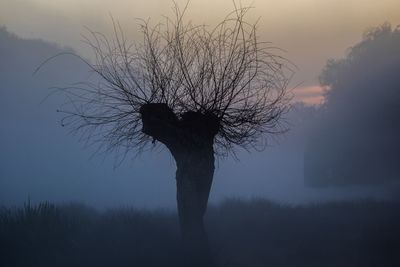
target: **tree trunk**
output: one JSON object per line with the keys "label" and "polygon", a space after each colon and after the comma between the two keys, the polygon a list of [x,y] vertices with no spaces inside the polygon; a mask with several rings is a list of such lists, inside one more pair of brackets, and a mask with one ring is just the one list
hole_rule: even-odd
{"label": "tree trunk", "polygon": [[177,167],[176,175],[177,191],[177,202],[180,226],[184,246],[188,262],[187,266],[201,266],[203,267],[212,265],[212,259],[208,243],[206,232],[204,228],[203,218],[207,208],[208,200],[214,173],[214,152],[213,148],[214,138],[219,131],[220,123],[218,118],[211,113],[207,113],[193,112],[189,111],[182,114],[179,118],[174,114],[173,110],[163,103],[151,103],[142,105],[140,111],[142,116],[143,132],[158,141],[164,144],[170,151],[175,159]]}
{"label": "tree trunk", "polygon": [[179,219],[184,248],[193,265],[195,262],[199,266],[207,266],[211,265],[211,254],[208,244],[208,240],[204,225],[203,219],[207,208],[208,200],[213,178],[214,170],[214,153],[212,145],[201,148],[186,149],[187,152],[175,156],[177,167],[176,175],[177,191],[177,202]]}

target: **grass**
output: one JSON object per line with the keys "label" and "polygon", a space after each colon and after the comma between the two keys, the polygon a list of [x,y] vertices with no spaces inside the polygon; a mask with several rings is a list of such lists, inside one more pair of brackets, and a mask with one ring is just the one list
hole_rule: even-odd
{"label": "grass", "polygon": [[[369,266],[400,266],[400,204],[370,201],[328,203],[294,207],[281,205],[265,200],[260,199],[251,201],[228,200],[217,206],[210,207],[206,219],[206,223],[210,241],[218,266],[265,266],[290,267]],[[122,208],[100,212],[80,204],[70,204],[57,206],[47,203],[34,206],[29,204],[19,208],[1,208],[0,213],[0,266],[8,267],[15,266],[53,266],[139,266],[184,266],[182,260],[177,217],[175,213],[166,211],[146,211],[127,208]]]}

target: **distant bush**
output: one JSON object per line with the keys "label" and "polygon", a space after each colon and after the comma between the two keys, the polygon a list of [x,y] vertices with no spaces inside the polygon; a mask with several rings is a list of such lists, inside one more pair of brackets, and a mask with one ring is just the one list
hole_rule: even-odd
{"label": "distant bush", "polygon": [[[276,266],[289,267],[370,266],[400,266],[400,216],[398,212],[400,204],[369,201],[328,203],[303,206],[291,206],[279,205],[266,200],[259,199],[251,201],[229,200],[217,206],[210,207],[206,220],[210,242],[219,266]],[[147,211],[128,208],[114,209],[100,212],[80,204],[73,204],[57,206],[47,203],[33,206],[28,204],[20,208],[2,208],[0,212],[0,266],[10,267],[15,266],[99,266],[184,266],[180,257],[180,241],[176,214],[166,211]]]}

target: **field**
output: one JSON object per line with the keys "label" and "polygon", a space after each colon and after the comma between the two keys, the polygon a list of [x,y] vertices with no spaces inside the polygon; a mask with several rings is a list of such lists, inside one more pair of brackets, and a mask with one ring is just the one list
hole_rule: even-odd
{"label": "field", "polygon": [[[343,202],[319,204],[303,206],[285,206],[261,199],[246,202],[232,199],[215,206],[210,206],[206,219],[206,224],[212,249],[218,266],[242,266],[299,267],[360,266],[364,267],[373,266],[381,267],[400,266],[400,204],[374,201]],[[1,208],[0,213],[0,266],[58,267],[71,266],[114,266],[184,266],[182,261],[177,216],[173,211],[151,211],[122,208],[104,211],[99,211],[80,204],[53,205],[48,203],[37,205],[28,204],[19,208]]]}

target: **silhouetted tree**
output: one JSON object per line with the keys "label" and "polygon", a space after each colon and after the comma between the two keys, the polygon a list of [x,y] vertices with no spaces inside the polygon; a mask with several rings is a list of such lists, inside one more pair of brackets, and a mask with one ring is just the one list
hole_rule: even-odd
{"label": "silhouetted tree", "polygon": [[184,22],[183,18],[186,8],[182,11],[175,5],[173,18],[166,18],[164,22],[151,27],[146,20],[139,24],[144,41],[133,44],[128,43],[118,23],[114,23],[115,34],[113,39],[108,39],[102,33],[91,32],[91,37],[86,40],[95,53],[96,61],[88,66],[101,77],[100,81],[66,89],[74,108],[62,111],[67,114],[63,122],[92,140],[101,141],[107,150],[140,151],[160,143],[166,146],[176,160],[177,203],[182,236],[187,247],[200,256],[207,248],[207,239],[202,220],[205,214],[214,172],[215,155],[228,155],[237,146],[245,148],[264,147],[268,135],[282,133],[285,129],[280,122],[281,116],[288,108],[287,89],[289,68],[285,59],[270,52],[275,48],[257,40],[256,24],[249,24],[243,19],[249,8],[237,8],[214,28]]}

